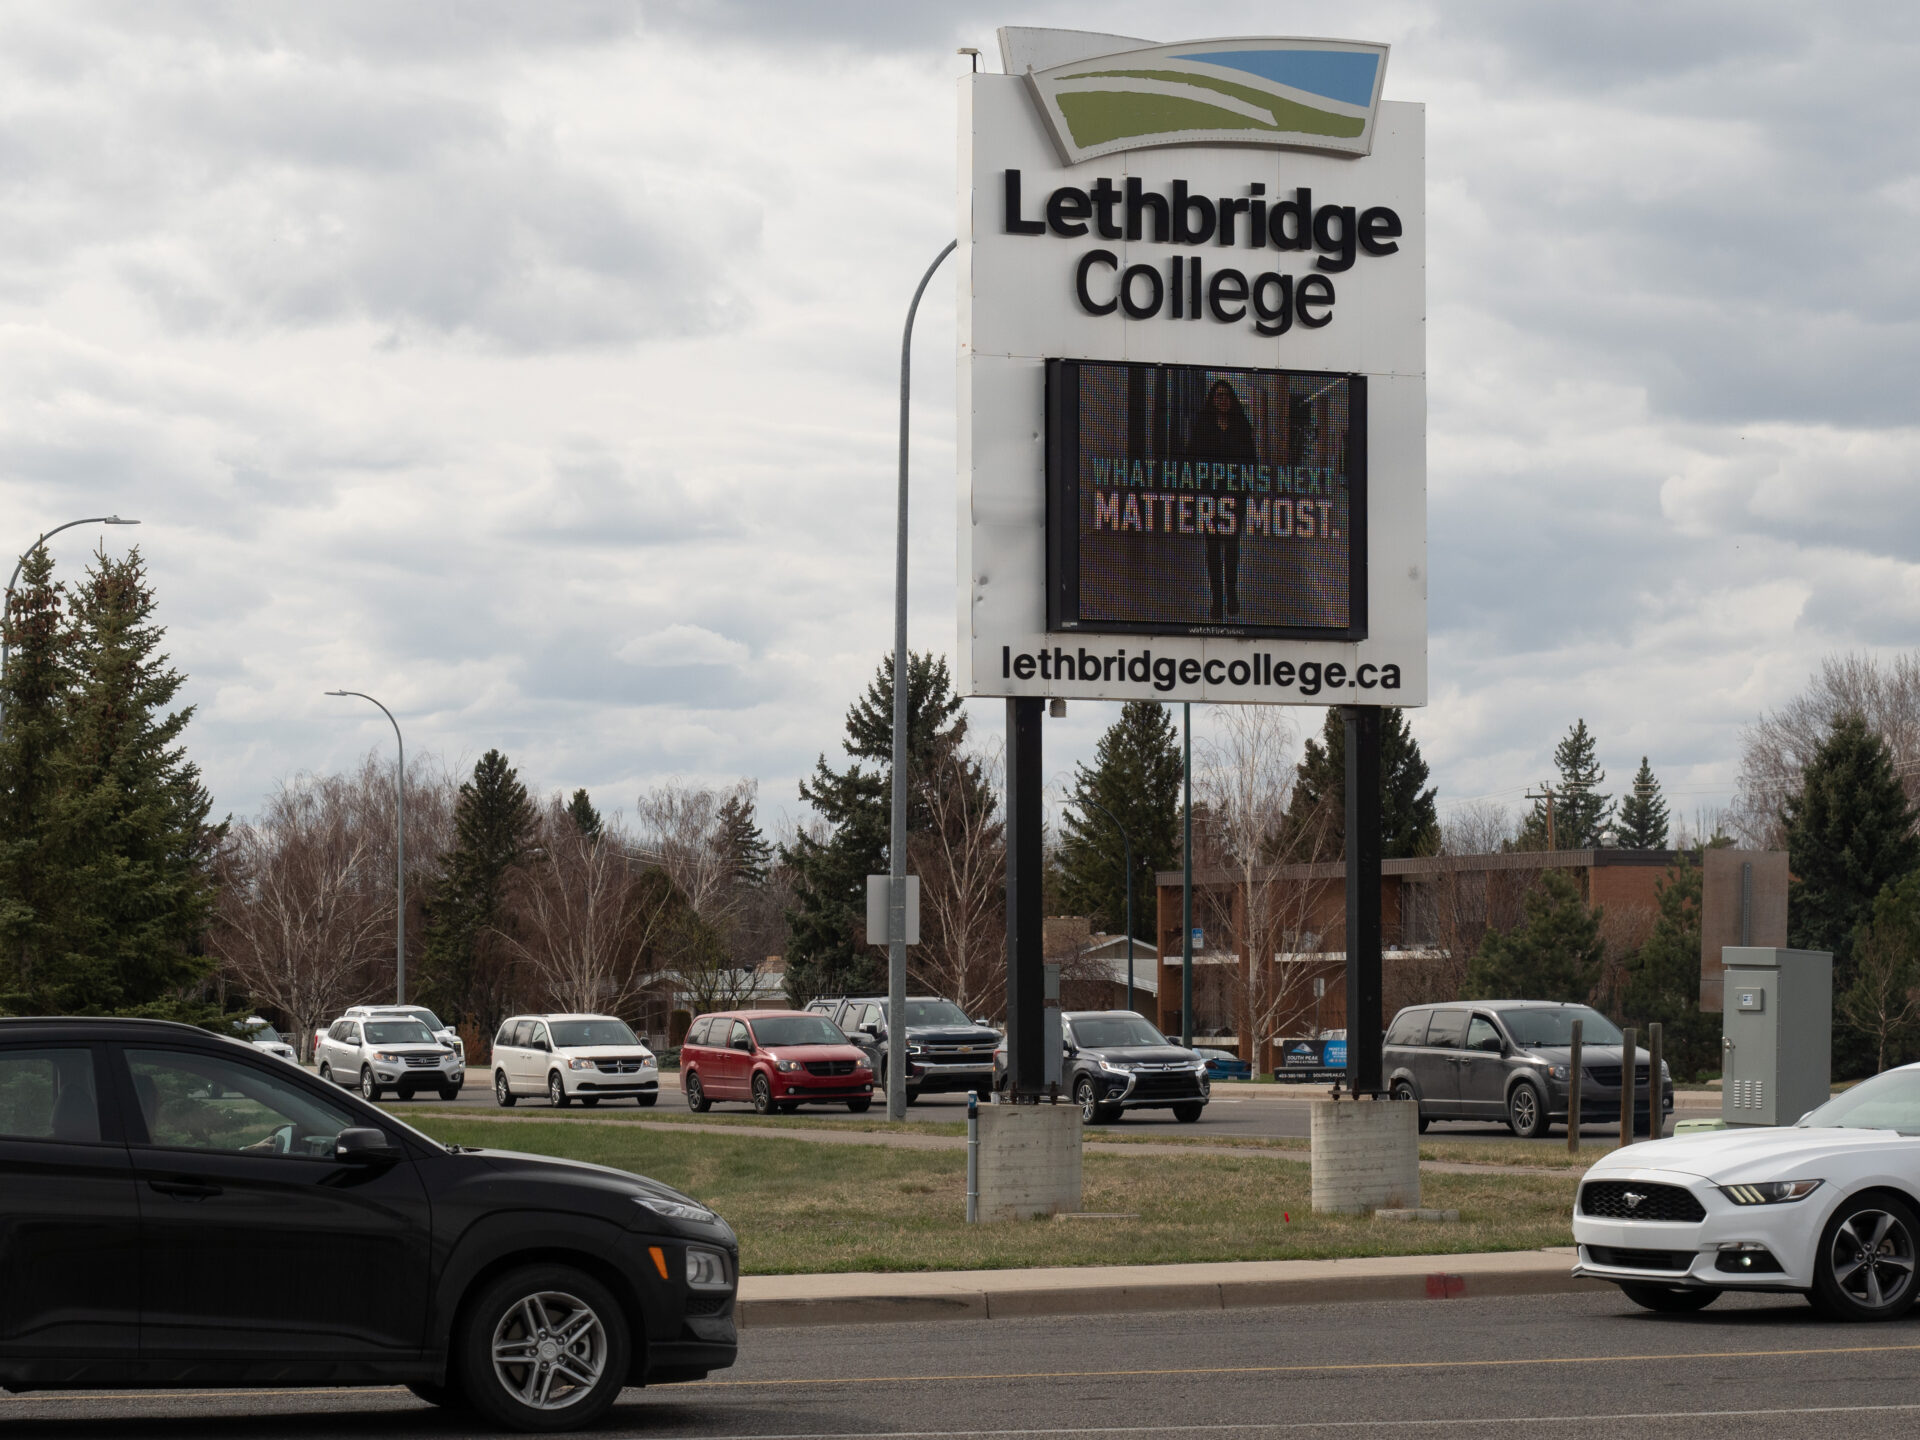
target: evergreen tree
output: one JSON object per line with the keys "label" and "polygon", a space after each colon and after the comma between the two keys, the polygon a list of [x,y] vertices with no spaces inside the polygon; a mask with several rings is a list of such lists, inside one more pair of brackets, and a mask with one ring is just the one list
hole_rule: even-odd
{"label": "evergreen tree", "polygon": [[1800,791],[1783,807],[1791,871],[1789,887],[1789,945],[1833,953],[1834,987],[1837,995],[1853,983],[1852,953],[1854,933],[1868,920],[1877,895],[1920,865],[1920,843],[1914,836],[1914,818],[1885,744],[1856,712],[1838,717],[1829,736],[1804,767]]}
{"label": "evergreen tree", "polygon": [[1864,1067],[1857,1063],[1870,1047],[1875,1060],[1874,1074],[1911,1057],[1914,1041],[1920,1037],[1920,870],[1883,889],[1873,904],[1871,919],[1855,933],[1853,981],[1835,1000],[1835,1017],[1850,1026],[1865,1043],[1863,1047],[1836,1047],[1836,1054],[1850,1054],[1856,1063],[1839,1066],[1844,1072],[1859,1073]]}
{"label": "evergreen tree", "polygon": [[[818,836],[802,831],[781,854],[794,876],[794,908],[790,910],[786,981],[789,996],[797,1005],[817,994],[876,989],[884,979],[884,956],[859,942],[864,928],[866,876],[889,870],[893,662],[889,654],[865,693],[848,711],[844,747],[854,764],[835,772],[821,755],[812,778],[800,784],[800,798],[815,809],[826,829]],[[967,726],[960,697],[954,694],[945,658],[929,654],[910,654],[908,674],[908,833],[929,828],[926,781],[963,743]],[[965,763],[962,783],[973,792],[968,803],[991,811],[994,796],[975,764]]]}
{"label": "evergreen tree", "polygon": [[757,823],[755,803],[750,781],[732,793],[720,807],[716,824],[716,845],[726,858],[730,874],[735,882],[754,887],[764,884],[768,877],[772,851]]}
{"label": "evergreen tree", "polygon": [[[1287,820],[1284,852],[1289,859],[1308,860],[1342,854],[1345,841],[1345,723],[1338,708],[1328,708],[1320,740],[1308,739],[1299,765]],[[1409,858],[1437,853],[1440,839],[1434,788],[1426,784],[1430,773],[1402,709],[1389,708],[1382,710],[1381,798],[1382,812],[1382,859]]]}
{"label": "evergreen tree", "polygon": [[1627,958],[1623,1009],[1626,1022],[1638,1026],[1644,1038],[1648,1023],[1662,1023],[1664,1055],[1676,1080],[1697,1079],[1720,1072],[1722,1065],[1720,1014],[1699,1007],[1702,870],[1684,855],[1657,888],[1658,914],[1652,933],[1641,948]]}
{"label": "evergreen tree", "polygon": [[6,629],[10,655],[0,677],[0,904],[0,932],[5,948],[5,1008],[12,1013],[45,1013],[58,1007],[50,991],[58,979],[45,968],[50,932],[66,896],[51,854],[56,760],[65,738],[66,704],[72,680],[62,586],[52,579],[52,561],[42,546],[28,553],[12,597]]}
{"label": "evergreen tree", "polygon": [[1526,999],[1586,1003],[1600,977],[1603,955],[1599,909],[1586,905],[1577,882],[1562,871],[1548,870],[1524,898],[1522,922],[1507,932],[1490,931],[1468,966],[1468,989],[1474,997]]}
{"label": "evergreen tree", "polygon": [[75,601],[69,644],[73,674],[63,743],[53,753],[54,800],[43,879],[60,889],[59,910],[44,917],[47,922],[37,1004],[69,1013],[130,1012],[204,1019],[211,1008],[195,992],[215,967],[203,943],[215,896],[213,862],[228,827],[208,824],[212,800],[179,742],[193,707],[166,712],[185,680],[159,649],[165,630],[154,621],[156,604],[137,548],[121,560],[98,554]]}
{"label": "evergreen tree", "polygon": [[1167,707],[1152,701],[1125,702],[1116,721],[1101,735],[1092,766],[1078,765],[1060,840],[1051,855],[1058,904],[1048,912],[1088,916],[1099,931],[1124,934],[1127,896],[1125,849],[1114,819],[1123,826],[1132,848],[1135,937],[1152,940],[1155,932],[1155,873],[1180,865],[1182,753],[1178,729]]}
{"label": "evergreen tree", "polygon": [[1645,755],[1634,778],[1632,792],[1622,800],[1615,826],[1615,840],[1618,846],[1629,849],[1666,849],[1668,841],[1669,821],[1668,807],[1647,759]]}
{"label": "evergreen tree", "polygon": [[1554,849],[1565,850],[1600,848],[1608,835],[1614,808],[1611,795],[1598,791],[1606,776],[1597,766],[1594,738],[1580,718],[1553,752],[1558,779],[1554,787],[1553,826],[1548,827],[1544,802],[1537,802],[1533,813],[1525,820],[1516,848],[1527,850],[1546,849],[1550,836]]}
{"label": "evergreen tree", "polygon": [[593,805],[587,791],[583,788],[577,788],[565,808],[566,814],[583,836],[590,840],[599,840],[604,828],[603,818]]}
{"label": "evergreen tree", "polygon": [[440,1012],[474,1024],[490,1035],[502,991],[490,930],[502,919],[502,899],[510,871],[522,861],[534,831],[536,812],[526,789],[502,752],[491,748],[476,764],[471,779],[461,784],[455,808],[455,841],[441,860],[428,905],[421,998]]}

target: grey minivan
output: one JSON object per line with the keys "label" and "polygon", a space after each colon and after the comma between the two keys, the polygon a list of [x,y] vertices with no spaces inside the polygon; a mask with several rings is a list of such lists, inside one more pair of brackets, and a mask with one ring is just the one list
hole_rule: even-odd
{"label": "grey minivan", "polygon": [[[1588,1006],[1544,1001],[1490,1000],[1407,1007],[1397,1013],[1384,1038],[1383,1069],[1393,1096],[1419,1102],[1419,1129],[1424,1132],[1431,1120],[1502,1120],[1521,1138],[1545,1137],[1554,1122],[1565,1124],[1568,1106],[1571,1024],[1582,1021],[1582,1123],[1618,1123],[1621,1105],[1624,1036],[1610,1020]],[[1650,1055],[1636,1046],[1634,1083],[1635,1129],[1648,1134]],[[1662,1061],[1663,1120],[1672,1110],[1671,1073]]]}

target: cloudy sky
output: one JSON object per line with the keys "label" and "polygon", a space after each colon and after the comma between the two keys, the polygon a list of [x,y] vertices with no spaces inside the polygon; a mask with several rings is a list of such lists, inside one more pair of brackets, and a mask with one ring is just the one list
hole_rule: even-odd
{"label": "cloudy sky", "polygon": [[[283,776],[345,765],[391,736],[372,707],[322,696],[340,685],[375,693],[401,716],[411,749],[466,763],[498,744],[538,790],[585,786],[611,811],[656,779],[759,777],[766,810],[796,812],[795,786],[890,643],[897,346],[905,298],[953,227],[955,46],[978,45],[997,69],[994,26],[1013,22],[1197,39],[1192,7],[1160,4],[630,3],[488,0],[8,4],[0,6],[0,504],[14,552],[60,521],[118,510],[147,554],[197,718],[189,736],[222,810],[248,814]],[[1204,34],[1316,33],[1392,42],[1386,96],[1429,106],[1432,704],[1414,720],[1445,800],[1518,802],[1575,716],[1587,718],[1615,783],[1647,752],[1683,814],[1731,795],[1740,726],[1796,691],[1823,652],[1911,647],[1920,610],[1916,135],[1920,10],[1894,5],[1222,4],[1210,6]],[[953,645],[953,287],[937,283],[921,315],[914,431],[913,644]],[[1050,772],[1087,753],[1107,715],[1084,704],[1048,728]],[[61,565],[77,568],[99,533],[76,529],[54,541]]]}

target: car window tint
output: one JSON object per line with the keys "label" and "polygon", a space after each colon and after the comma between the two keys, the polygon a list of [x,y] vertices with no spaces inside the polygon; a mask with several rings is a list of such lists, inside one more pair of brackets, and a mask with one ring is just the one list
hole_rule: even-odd
{"label": "car window tint", "polygon": [[1436,1010],[1432,1013],[1424,1044],[1430,1047],[1458,1048],[1463,1040],[1467,1022],[1467,1012],[1454,1010]]}
{"label": "car window tint", "polygon": [[695,1022],[689,1029],[682,1042],[683,1046],[698,1046],[705,1044],[705,1037],[708,1024],[707,1020],[702,1019]]}
{"label": "car window tint", "polygon": [[152,1146],[262,1155],[285,1155],[332,1159],[337,1133],[359,1123],[351,1114],[282,1079],[220,1056],[187,1052],[128,1049],[126,1056],[138,1105]]}
{"label": "car window tint", "polygon": [[512,1044],[517,1048],[525,1048],[530,1045],[533,1028],[533,1022],[528,1019],[516,1022]]}
{"label": "car window tint", "polygon": [[1466,1037],[1466,1048],[1470,1050],[1498,1053],[1502,1050],[1502,1041],[1498,1030],[1491,1020],[1475,1014],[1470,1020]]}
{"label": "car window tint", "polygon": [[737,1046],[744,1042],[750,1045],[750,1038],[747,1026],[744,1022],[737,1020],[732,1022],[729,1044]]}
{"label": "car window tint", "polygon": [[0,1137],[95,1143],[101,1138],[92,1052],[84,1048],[0,1050]]}
{"label": "car window tint", "polygon": [[495,1047],[508,1046],[512,1045],[512,1035],[515,1022],[509,1021],[502,1024],[493,1042]]}
{"label": "car window tint", "polygon": [[884,1027],[884,1013],[881,1007],[877,1005],[868,1005],[864,1012],[861,1024],[872,1024],[877,1028]]}
{"label": "car window tint", "polygon": [[1384,1041],[1387,1045],[1412,1046],[1421,1044],[1425,1036],[1429,1011],[1415,1009],[1404,1012],[1395,1019]]}
{"label": "car window tint", "polygon": [[536,1023],[532,1028],[531,1043],[536,1046],[548,1044],[548,1027],[542,1023]]}

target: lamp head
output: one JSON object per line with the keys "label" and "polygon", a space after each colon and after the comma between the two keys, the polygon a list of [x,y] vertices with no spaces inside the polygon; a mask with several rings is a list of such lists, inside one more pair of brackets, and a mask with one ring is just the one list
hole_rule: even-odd
{"label": "lamp head", "polygon": [[109,525],[137,525],[142,522],[137,519],[124,519],[114,515],[105,518],[102,523]]}
{"label": "lamp head", "polygon": [[329,696],[338,697],[344,697],[351,693],[343,690],[331,690],[323,693]]}

